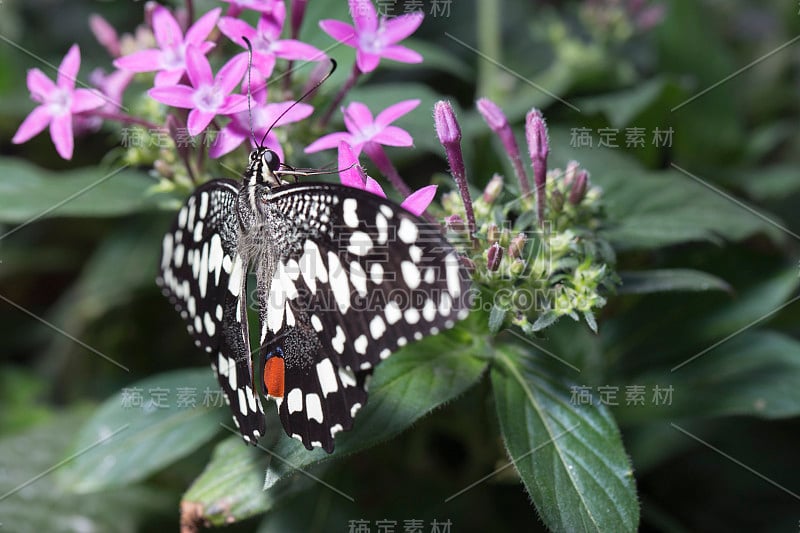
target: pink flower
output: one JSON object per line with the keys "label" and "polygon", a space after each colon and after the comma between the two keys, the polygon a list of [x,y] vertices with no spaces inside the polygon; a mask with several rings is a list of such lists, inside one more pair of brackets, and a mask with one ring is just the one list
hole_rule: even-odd
{"label": "pink flower", "polygon": [[[299,121],[309,116],[313,111],[313,106],[307,104],[290,101],[279,103],[267,103],[267,89],[263,82],[261,86],[252,88],[253,105],[251,113],[254,135],[257,140],[261,141],[270,126],[275,122],[276,118],[288,108],[294,104],[293,108],[273,125],[277,127]],[[250,124],[247,110],[231,115],[231,121],[221,131],[219,135],[209,150],[209,157],[218,158],[240,146],[246,139],[250,138],[252,147],[255,148],[250,131]],[[284,161],[284,155],[279,141],[273,130],[267,134],[264,144],[278,154],[280,160]]]}
{"label": "pink flower", "polygon": [[196,47],[204,54],[214,47],[213,43],[205,40],[214,28],[221,12],[220,8],[213,9],[196,21],[187,31],[184,35],[178,22],[168,9],[160,5],[154,8],[152,16],[152,25],[158,49],[141,50],[115,60],[114,65],[118,68],[138,72],[160,71],[155,76],[155,86],[172,85],[178,82],[187,68],[186,52],[188,47],[192,46]]}
{"label": "pink flower", "polygon": [[72,157],[74,145],[73,132],[73,115],[101,107],[106,102],[97,92],[85,89],[75,89],[76,77],[80,67],[80,51],[78,45],[73,45],[62,61],[58,71],[56,85],[37,68],[28,71],[27,84],[33,100],[41,104],[32,111],[19,127],[12,140],[16,145],[25,142],[42,131],[49,125],[51,137],[58,153],[63,158],[68,160]]}
{"label": "pink flower", "polygon": [[424,59],[417,52],[396,44],[416,31],[422,22],[424,15],[420,12],[411,13],[389,19],[385,17],[378,18],[375,8],[370,0],[349,0],[350,12],[355,25],[353,26],[337,20],[329,19],[320,21],[320,27],[333,38],[346,45],[357,49],[356,63],[361,72],[371,72],[377,67],[382,57],[405,63],[420,63]]}
{"label": "pink flower", "polygon": [[406,131],[398,127],[390,125],[392,122],[416,108],[421,102],[417,99],[401,101],[385,109],[375,119],[365,104],[358,102],[352,102],[343,111],[347,132],[337,132],[326,135],[313,142],[304,150],[307,154],[339,146],[340,141],[348,142],[358,156],[367,144],[377,144],[389,146],[410,146],[414,143],[411,135]]}
{"label": "pink flower", "polygon": [[283,2],[276,2],[276,0],[221,0],[228,3],[229,3],[231,7],[229,13],[230,14],[238,14],[241,10],[248,9],[261,12],[262,13],[270,13],[278,4],[283,5]]}
{"label": "pink flower", "polygon": [[234,42],[245,48],[248,48],[242,37],[249,39],[253,47],[253,64],[265,78],[271,75],[275,64],[276,57],[292,60],[319,60],[325,57],[324,53],[312,46],[293,39],[280,40],[286,14],[286,9],[282,1],[274,4],[271,13],[262,15],[257,24],[257,28],[252,27],[244,21],[230,17],[224,17],[220,20],[218,25],[221,32]]}
{"label": "pink flower", "polygon": [[155,87],[149,90],[148,94],[157,101],[175,107],[190,109],[187,123],[189,134],[193,136],[198,135],[218,115],[229,115],[246,109],[247,105],[246,95],[230,94],[242,79],[247,69],[247,58],[240,55],[235,57],[222,67],[214,78],[208,60],[199,48],[191,46],[186,49],[186,69],[192,86],[180,85]]}
{"label": "pink flower", "polygon": [[[343,185],[364,190],[386,199],[386,194],[376,180],[366,175],[357,158],[351,146],[344,142],[340,142],[339,147],[338,165],[340,170],[340,180]],[[430,185],[421,188],[408,196],[400,205],[406,210],[418,216],[422,215],[434,198],[437,190],[437,185]]]}

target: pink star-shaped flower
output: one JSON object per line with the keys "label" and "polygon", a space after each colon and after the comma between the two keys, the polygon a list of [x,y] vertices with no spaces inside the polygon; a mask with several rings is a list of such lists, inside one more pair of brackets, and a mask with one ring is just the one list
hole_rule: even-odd
{"label": "pink star-shaped flower", "polygon": [[220,8],[213,9],[201,17],[188,29],[184,35],[178,22],[167,8],[159,5],[153,10],[152,21],[154,35],[159,48],[138,51],[115,60],[114,65],[118,68],[136,72],[160,71],[155,75],[155,86],[172,85],[180,80],[187,67],[186,53],[189,46],[195,46],[204,54],[214,47],[213,43],[205,40],[214,28],[221,12]]}
{"label": "pink star-shaped flower", "polygon": [[[379,183],[364,172],[352,147],[345,142],[340,142],[338,154],[338,166],[340,170],[340,180],[343,185],[364,190],[386,199],[386,195]],[[430,185],[421,188],[409,195],[400,205],[406,210],[418,216],[422,215],[434,198],[437,190],[437,185]]]}
{"label": "pink star-shaped flower", "polygon": [[190,109],[187,123],[189,135],[195,136],[202,132],[217,115],[228,115],[245,110],[247,106],[246,96],[231,93],[242,79],[247,69],[247,58],[240,55],[235,57],[225,64],[214,78],[208,59],[199,48],[191,46],[186,49],[186,70],[192,86],[180,85],[155,87],[149,90],[148,94],[157,101],[175,107]]}
{"label": "pink star-shaped flower", "polygon": [[331,148],[338,147],[341,141],[347,142],[358,156],[367,144],[371,143],[389,146],[410,146],[414,143],[411,135],[406,131],[396,126],[392,126],[391,123],[416,108],[421,102],[417,98],[400,102],[389,107],[381,112],[373,120],[373,115],[365,104],[358,102],[352,102],[343,110],[345,125],[348,132],[337,132],[326,135],[313,142],[304,150],[307,154]]}
{"label": "pink star-shaped flower", "polygon": [[[263,83],[259,86],[253,86],[252,91],[253,104],[251,113],[254,136],[260,142],[269,128],[279,115],[294,105],[289,111],[273,125],[277,127],[299,121],[309,116],[313,111],[313,106],[307,104],[290,101],[278,103],[267,103],[267,88]],[[251,133],[248,113],[244,111],[231,116],[231,121],[222,130],[209,149],[209,157],[218,158],[240,146],[246,139],[250,138],[252,147],[256,148]],[[276,153],[281,161],[285,159],[279,140],[273,131],[269,131],[263,143]]]}
{"label": "pink star-shaped flower", "polygon": [[230,14],[238,14],[241,10],[248,9],[264,13],[269,13],[273,11],[277,5],[283,5],[283,3],[275,0],[221,0],[230,4],[232,13]]}
{"label": "pink star-shaped flower", "polygon": [[354,26],[332,19],[321,20],[320,27],[331,37],[344,44],[357,49],[356,63],[362,73],[372,72],[378,65],[382,57],[405,63],[420,63],[424,58],[418,53],[397,43],[415,32],[422,22],[423,14],[419,11],[392,18],[379,17],[370,0],[349,0],[350,12],[354,22]]}
{"label": "pink star-shaped flower", "polygon": [[280,39],[286,15],[286,8],[282,2],[277,2],[271,12],[263,14],[254,28],[242,20],[230,17],[223,17],[218,24],[220,31],[232,41],[247,49],[246,44],[242,37],[249,39],[253,47],[253,64],[265,78],[271,75],[275,64],[276,57],[293,60],[318,61],[325,57],[324,53],[312,46],[293,39]]}
{"label": "pink star-shaped flower", "polygon": [[27,84],[33,100],[41,103],[26,118],[20,126],[12,139],[12,143],[19,144],[24,143],[42,131],[49,125],[51,138],[60,156],[67,160],[71,159],[74,147],[73,130],[73,115],[101,107],[106,102],[99,93],[86,89],[75,89],[76,80],[81,60],[79,46],[73,45],[62,61],[58,71],[57,80],[55,84],[40,70],[35,68],[28,71]]}

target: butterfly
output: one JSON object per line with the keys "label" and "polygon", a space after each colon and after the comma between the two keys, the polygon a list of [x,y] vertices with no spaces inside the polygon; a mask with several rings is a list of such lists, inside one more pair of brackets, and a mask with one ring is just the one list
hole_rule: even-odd
{"label": "butterfly", "polygon": [[[368,385],[375,366],[406,344],[452,327],[469,313],[470,279],[455,249],[443,237],[440,230],[390,200],[341,184],[292,182],[283,179],[292,174],[273,151],[260,146],[251,152],[242,182],[217,178],[197,188],[181,208],[163,240],[158,284],[185,321],[194,344],[209,354],[212,366],[232,412],[234,421],[245,442],[256,443],[266,430],[262,399],[274,399],[284,431],[310,449],[321,447],[331,454],[336,433],[352,428],[356,414],[367,403]],[[247,279],[251,266],[254,272],[259,323],[257,350],[251,351],[248,323]]]}

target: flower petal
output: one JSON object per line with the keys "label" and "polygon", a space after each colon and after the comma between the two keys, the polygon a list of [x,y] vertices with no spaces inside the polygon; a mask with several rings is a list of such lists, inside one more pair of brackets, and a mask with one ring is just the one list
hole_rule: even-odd
{"label": "flower petal", "polygon": [[251,42],[254,41],[257,34],[256,30],[244,21],[231,17],[222,17],[219,21],[218,26],[221,32],[233,42],[241,46],[246,48],[247,46],[242,37],[248,38]]}
{"label": "flower petal", "polygon": [[216,8],[211,10],[198,19],[187,31],[184,41],[187,44],[199,44],[207,38],[214,28],[218,20],[221,13],[221,8]]}
{"label": "flower petal", "polygon": [[56,86],[42,71],[37,68],[33,68],[28,71],[27,76],[27,85],[33,96],[37,101],[44,101],[47,95],[56,89]]}
{"label": "flower petal", "polygon": [[208,60],[196,46],[188,46],[186,50],[186,70],[193,87],[197,88],[206,85],[212,85],[214,82],[212,71]]}
{"label": "flower petal", "polygon": [[400,117],[408,113],[420,105],[421,100],[417,99],[412,99],[399,102],[388,107],[379,113],[375,119],[375,124],[380,127],[386,127]]}
{"label": "flower petal", "polygon": [[423,62],[423,56],[416,52],[406,47],[398,45],[394,45],[386,47],[382,50],[381,55],[385,58],[400,62],[409,63],[419,63]]}
{"label": "flower petal", "polygon": [[71,160],[74,147],[74,143],[72,127],[72,115],[68,113],[51,118],[50,129],[51,138],[59,155],[66,160]]}
{"label": "flower petal", "polygon": [[227,126],[221,130],[209,148],[209,157],[215,159],[230,152],[240,146],[242,142],[246,140],[246,135],[244,135],[237,129]]}
{"label": "flower petal", "polygon": [[366,191],[386,199],[386,195],[379,183],[371,177],[367,176],[366,181],[365,189]]}
{"label": "flower petal", "polygon": [[108,103],[108,98],[101,94],[99,90],[79,89],[72,94],[72,104],[70,110],[73,114],[99,108]]}
{"label": "flower petal", "polygon": [[378,27],[378,19],[376,11],[371,0],[348,0],[350,14],[354,21],[355,27],[359,33],[374,33]]}
{"label": "flower petal", "polygon": [[[259,126],[268,127],[280,115],[280,119],[275,123],[274,127],[278,127],[299,121],[304,119],[311,115],[314,109],[310,104],[298,103],[291,101],[265,105],[264,111],[259,121]],[[284,111],[285,115],[281,116]]]}
{"label": "flower petal", "polygon": [[437,185],[430,185],[421,188],[410,195],[401,203],[401,206],[410,212],[420,217],[433,200],[437,190]]}
{"label": "flower petal", "polygon": [[364,189],[366,184],[366,176],[360,166],[359,162],[348,142],[341,141],[338,146],[338,165],[341,184],[347,186],[360,189]]}
{"label": "flower petal", "polygon": [[352,102],[343,110],[344,121],[348,131],[354,134],[359,133],[366,128],[371,128],[373,124],[373,117],[371,112],[367,106],[360,102]]}
{"label": "flower petal", "polygon": [[185,85],[177,85],[173,86],[161,86],[152,88],[148,91],[148,95],[152,98],[164,104],[174,107],[191,109],[196,106],[193,99],[194,93],[194,89]]}
{"label": "flower petal", "polygon": [[354,47],[357,45],[357,34],[354,27],[341,21],[330,19],[319,21],[319,27],[329,35],[329,36],[343,44]]}
{"label": "flower petal", "polygon": [[397,146],[404,147],[413,145],[413,139],[407,131],[395,126],[388,126],[371,138],[372,142],[388,146]]}
{"label": "flower petal", "polygon": [[276,62],[275,57],[272,53],[265,53],[255,52],[253,55],[253,65],[264,78],[269,78],[272,74]]}
{"label": "flower petal", "polygon": [[234,57],[223,66],[217,74],[214,83],[225,95],[230,94],[242,80],[248,68],[248,52],[242,52]]}
{"label": "flower petal", "polygon": [[156,73],[154,80],[154,86],[159,87],[163,86],[168,87],[176,85],[184,76],[185,68],[178,68],[180,69],[165,71],[160,71]]}
{"label": "flower petal", "polygon": [[176,47],[183,43],[183,33],[177,21],[169,10],[163,6],[159,5],[154,8],[152,15],[152,23],[154,35],[159,47],[163,49]]}
{"label": "flower petal", "polygon": [[113,63],[115,67],[134,72],[147,72],[161,69],[161,51],[156,49],[146,49],[116,59]]}
{"label": "flower petal", "polygon": [[359,69],[364,73],[369,73],[376,69],[380,61],[380,55],[374,53],[366,52],[361,49],[357,49],[356,61]]}
{"label": "flower petal", "polygon": [[28,115],[19,127],[12,139],[13,144],[20,144],[27,141],[41,132],[47,127],[51,120],[51,116],[46,106],[38,106]]}
{"label": "flower petal", "polygon": [[320,138],[313,142],[304,149],[304,153],[312,153],[328,149],[337,147],[341,141],[351,143],[352,136],[345,132],[336,132],[334,133],[328,134]]}
{"label": "flower petal", "polygon": [[270,40],[278,39],[281,35],[286,14],[286,9],[283,2],[277,2],[271,13],[266,13],[262,15],[257,24],[257,28],[258,32],[266,37]]}
{"label": "flower petal", "polygon": [[189,112],[187,124],[189,135],[194,136],[199,135],[210,123],[215,118],[216,114],[213,112],[205,111],[195,108]]}
{"label": "flower petal", "polygon": [[229,115],[242,112],[246,110],[248,104],[247,97],[243,95],[236,94],[227,96],[222,106],[217,110],[218,114]]}
{"label": "flower petal", "polygon": [[63,59],[59,67],[57,79],[57,86],[64,89],[74,89],[80,65],[81,60],[79,47],[75,44],[70,47],[68,52]]}
{"label": "flower petal", "polygon": [[276,56],[286,59],[294,60],[317,61],[325,58],[325,53],[315,47],[297,40],[289,39],[274,42],[272,49]]}
{"label": "flower petal", "polygon": [[405,14],[385,20],[382,36],[384,40],[387,44],[394,44],[414,33],[422,23],[424,16],[421,11]]}

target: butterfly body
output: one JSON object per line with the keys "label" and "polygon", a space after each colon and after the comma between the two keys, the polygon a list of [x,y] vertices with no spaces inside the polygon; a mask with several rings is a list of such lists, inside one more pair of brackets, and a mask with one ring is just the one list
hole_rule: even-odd
{"label": "butterfly body", "polygon": [[[164,239],[159,284],[181,314],[196,345],[207,352],[239,429],[246,441],[254,442],[266,432],[261,396],[275,400],[284,430],[309,448],[320,447],[331,453],[337,432],[350,429],[357,412],[367,402],[367,386],[374,366],[405,344],[450,327],[467,314],[470,282],[456,252],[434,227],[390,201],[361,190],[330,183],[287,183],[281,179],[277,156],[267,149],[254,150],[243,181],[215,180],[200,186],[187,200]],[[251,352],[247,316],[247,272],[251,266],[255,272],[259,317],[258,350]],[[252,353],[257,353],[258,364],[253,364]]]}

